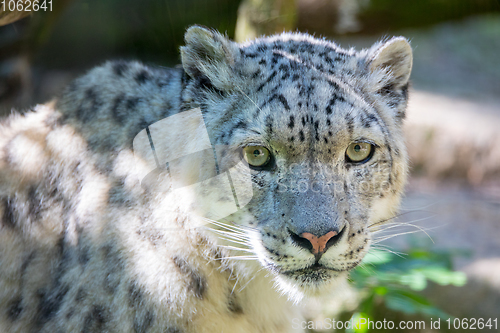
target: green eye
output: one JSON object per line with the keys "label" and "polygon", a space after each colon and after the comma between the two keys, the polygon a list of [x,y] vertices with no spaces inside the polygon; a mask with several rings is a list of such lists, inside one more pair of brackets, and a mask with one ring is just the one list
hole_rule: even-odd
{"label": "green eye", "polygon": [[346,151],[346,156],[348,161],[357,163],[358,162],[365,162],[369,160],[373,154],[373,147],[370,143],[360,142],[355,142],[350,144]]}
{"label": "green eye", "polygon": [[247,162],[249,165],[257,167],[265,166],[269,161],[270,159],[270,153],[268,149],[262,146],[248,146],[244,148],[243,147],[243,152],[244,158]]}

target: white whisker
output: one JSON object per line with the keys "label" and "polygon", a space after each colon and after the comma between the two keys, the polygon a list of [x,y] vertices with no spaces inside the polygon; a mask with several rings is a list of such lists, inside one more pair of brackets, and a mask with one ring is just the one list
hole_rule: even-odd
{"label": "white whisker", "polygon": [[383,236],[376,239],[374,239],[373,244],[376,244],[389,239],[399,236],[403,235],[412,234],[422,231],[428,236],[430,240],[434,243],[434,242],[430,235],[426,232],[422,230],[413,230],[415,231],[411,231],[399,233],[387,236]]}
{"label": "white whisker", "polygon": [[217,258],[214,260],[223,260],[227,259],[238,260],[256,260],[259,258],[256,256],[229,256],[231,257]]}
{"label": "white whisker", "polygon": [[244,228],[240,226],[230,225],[232,224],[220,223],[222,222],[206,219],[208,222],[216,226],[232,232],[243,234],[244,234],[249,231],[247,230],[250,228]]}
{"label": "white whisker", "polygon": [[264,267],[262,267],[254,274],[253,274],[252,278],[248,280],[246,284],[241,287],[238,291],[239,292],[241,292],[247,285],[248,287],[248,284],[257,276],[257,272],[258,273],[264,269]]}
{"label": "white whisker", "polygon": [[231,294],[233,294],[234,290],[236,287],[239,281],[239,278],[241,277],[237,276],[236,282],[235,282],[231,291]]}
{"label": "white whisker", "polygon": [[210,231],[217,234],[227,238],[233,239],[239,241],[246,241],[250,239],[247,237],[240,236],[225,232],[215,229],[210,229]]}
{"label": "white whisker", "polygon": [[[373,223],[367,226],[369,228],[371,228],[377,225],[385,225],[392,222],[390,222],[386,223],[386,222],[394,219],[400,217],[407,215],[411,213],[424,212],[428,213],[432,213],[432,212],[421,210],[414,210],[403,213],[397,214],[389,218],[379,221]],[[436,215],[434,213],[433,215],[419,220],[415,220],[407,223],[412,223],[414,222],[428,219]],[[401,222],[404,223],[406,222]]]}
{"label": "white whisker", "polygon": [[237,85],[236,86],[241,93],[247,98],[257,107],[259,111],[262,111],[260,107],[246,94],[243,91],[240,87],[241,86]]}
{"label": "white whisker", "polygon": [[[221,237],[219,238],[222,240],[224,240],[232,243],[238,245],[240,245],[251,248],[251,244],[247,242],[242,242],[229,239],[228,239]],[[220,244],[222,245],[218,245],[222,247],[223,246],[227,246]]]}
{"label": "white whisker", "polygon": [[390,231],[391,230],[397,228],[412,227],[418,229],[422,231],[423,228],[417,225],[414,225],[413,222],[409,223],[402,223],[397,222],[393,223],[389,224],[391,225],[386,226],[382,229],[380,229],[373,231],[372,232],[373,235],[379,234]]}
{"label": "white whisker", "polygon": [[240,248],[233,246],[219,245],[219,247],[232,250],[247,252],[252,253],[256,253],[253,250],[249,249]]}
{"label": "white whisker", "polygon": [[390,247],[386,245],[379,244],[375,244],[372,248],[377,250],[390,253],[402,258],[406,258],[407,254],[406,253],[397,251],[390,249]]}

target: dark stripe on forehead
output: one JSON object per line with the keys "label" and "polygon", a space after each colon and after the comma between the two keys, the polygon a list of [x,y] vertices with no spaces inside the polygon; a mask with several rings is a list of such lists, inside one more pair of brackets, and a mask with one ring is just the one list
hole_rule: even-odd
{"label": "dark stripe on forehead", "polygon": [[271,115],[269,115],[266,117],[265,124],[266,122],[266,127],[270,135],[271,134],[273,133],[273,119]]}
{"label": "dark stripe on forehead", "polygon": [[246,129],[247,127],[247,123],[245,121],[241,120],[235,124],[235,125],[231,127],[228,133],[228,136],[231,137],[232,137],[233,133],[235,130],[240,128],[242,129]]}
{"label": "dark stripe on forehead", "polygon": [[325,110],[328,115],[332,113],[333,112],[332,107],[334,107],[337,101],[338,102],[345,102],[345,101],[344,97],[341,96],[334,93],[327,106]]}
{"label": "dark stripe on forehead", "polygon": [[274,70],[267,79],[257,88],[257,92],[261,91],[264,87],[267,84],[271,81],[273,80],[273,79],[277,74],[276,70],[275,72]]}
{"label": "dark stripe on forehead", "polygon": [[349,131],[349,136],[352,137],[354,129],[354,119],[351,114],[347,114],[345,117],[347,123],[348,133]]}
{"label": "dark stripe on forehead", "polygon": [[314,124],[315,140],[318,141],[319,141],[319,121],[315,121]]}
{"label": "dark stripe on forehead", "polygon": [[373,114],[369,114],[366,116],[362,116],[362,124],[364,128],[369,128],[373,125],[372,124],[377,122],[377,118]]}
{"label": "dark stripe on forehead", "polygon": [[282,103],[284,108],[285,108],[285,110],[289,111],[290,109],[290,108],[286,99],[281,93],[279,96],[278,94],[278,100]]}

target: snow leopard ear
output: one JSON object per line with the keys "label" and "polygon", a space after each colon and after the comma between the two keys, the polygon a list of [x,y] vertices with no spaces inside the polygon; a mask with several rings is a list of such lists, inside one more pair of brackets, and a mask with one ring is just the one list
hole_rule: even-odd
{"label": "snow leopard ear", "polygon": [[412,49],[406,38],[402,37],[395,37],[380,45],[375,45],[369,52],[368,59],[368,64],[370,72],[374,72],[377,70],[385,70],[390,75],[388,81],[385,82],[385,87],[396,89],[407,86],[412,68]]}
{"label": "snow leopard ear", "polygon": [[229,90],[233,87],[234,75],[232,69],[239,54],[239,49],[236,43],[230,41],[225,37],[219,33],[200,26],[194,26],[189,28],[185,34],[185,46],[181,47],[181,55],[183,68],[188,75],[194,78],[200,78],[220,90]]}

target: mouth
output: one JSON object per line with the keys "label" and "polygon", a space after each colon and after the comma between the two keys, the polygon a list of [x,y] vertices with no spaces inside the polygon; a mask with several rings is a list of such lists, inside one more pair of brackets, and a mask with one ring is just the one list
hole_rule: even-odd
{"label": "mouth", "polygon": [[336,270],[328,268],[316,262],[316,263],[313,264],[304,268],[297,269],[292,271],[280,272],[284,275],[287,276],[291,276],[308,275],[322,273],[326,273],[330,271],[336,271]]}
{"label": "mouth", "polygon": [[314,264],[300,270],[301,271],[318,271],[324,269],[329,269],[317,262]]}
{"label": "mouth", "polygon": [[323,283],[332,279],[333,278],[338,276],[339,272],[335,271],[317,263],[304,268],[291,271],[282,272],[282,276],[283,275],[289,278],[298,282],[302,285],[307,285],[312,284]]}
{"label": "mouth", "polygon": [[327,276],[336,275],[343,272],[347,272],[351,270],[358,265],[354,263],[346,267],[342,267],[342,269],[330,268],[320,264],[317,262],[313,264],[304,268],[288,271],[282,271],[281,274],[290,277],[307,276],[311,277],[316,276]]}

